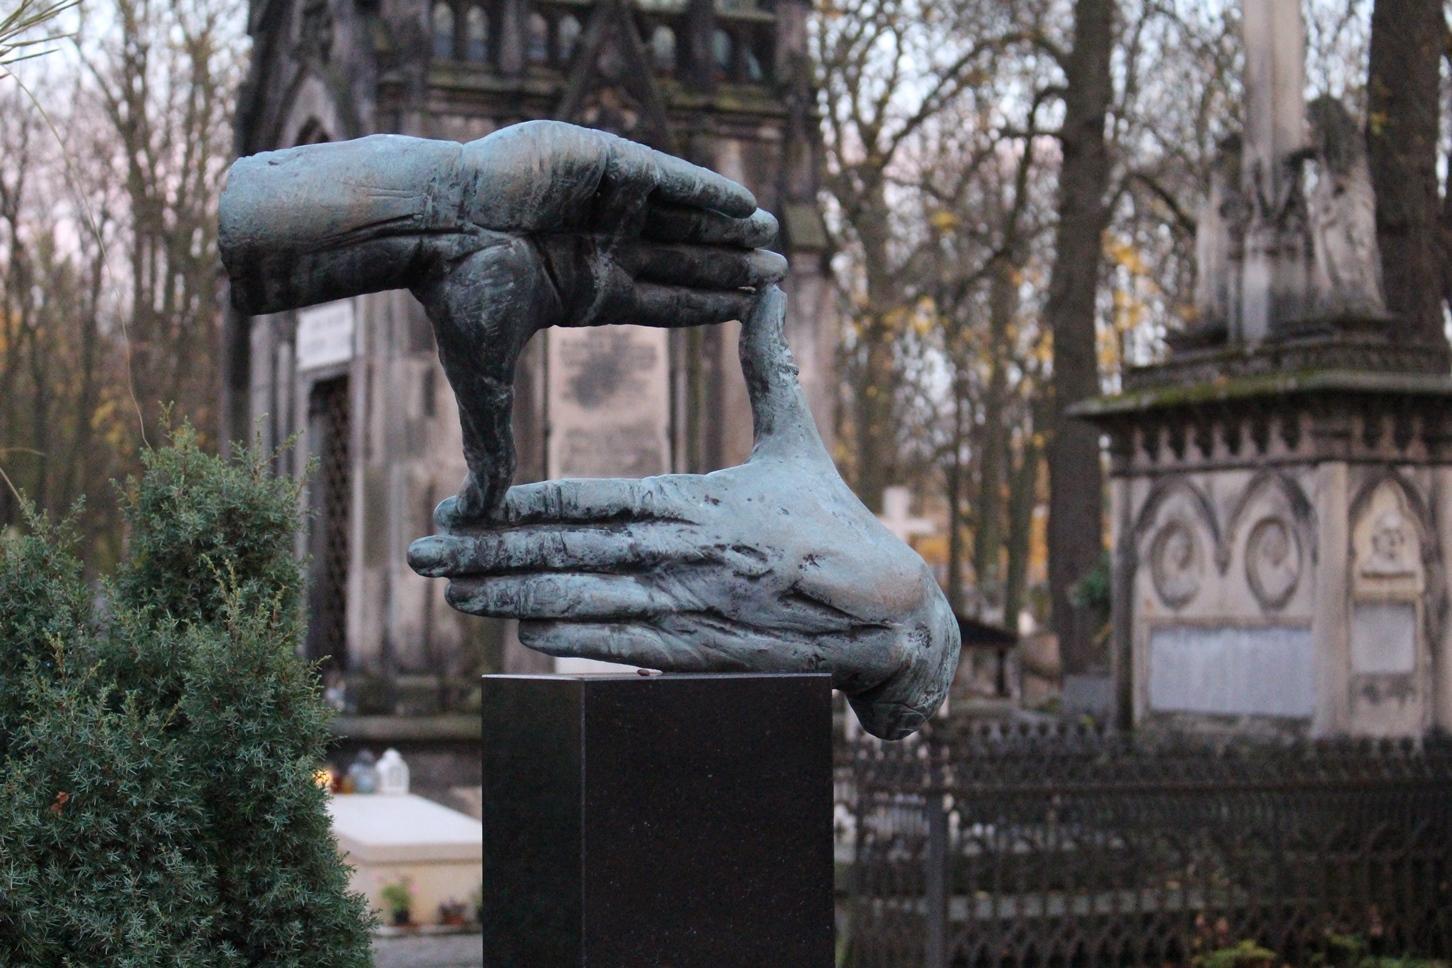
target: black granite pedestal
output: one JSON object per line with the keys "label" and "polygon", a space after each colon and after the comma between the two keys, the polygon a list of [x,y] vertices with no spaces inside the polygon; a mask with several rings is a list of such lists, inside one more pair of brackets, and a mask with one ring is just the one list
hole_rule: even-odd
{"label": "black granite pedestal", "polygon": [[634,675],[630,676],[487,676],[483,686],[484,952],[489,968],[692,968],[825,968],[833,962],[833,888],[830,679],[824,675]]}

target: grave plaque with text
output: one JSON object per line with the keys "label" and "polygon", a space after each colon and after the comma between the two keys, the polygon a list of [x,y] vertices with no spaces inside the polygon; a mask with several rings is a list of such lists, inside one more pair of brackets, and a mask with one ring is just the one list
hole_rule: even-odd
{"label": "grave plaque with text", "polygon": [[305,371],[348,362],[354,355],[355,319],[352,300],[338,300],[299,311],[296,335],[296,354],[298,370]]}
{"label": "grave plaque with text", "polygon": [[549,477],[642,477],[669,472],[669,409],[668,330],[633,325],[604,328],[559,328],[549,333]]}
{"label": "grave plaque with text", "polygon": [[1288,625],[1246,626],[1180,626],[1157,627],[1150,635],[1149,704],[1154,711],[1238,716],[1309,717],[1314,710],[1315,694],[1312,636],[1309,627]]}
{"label": "grave plaque with text", "polygon": [[1410,674],[1416,669],[1416,607],[1413,602],[1359,602],[1352,608],[1351,642],[1352,671],[1359,674]]}

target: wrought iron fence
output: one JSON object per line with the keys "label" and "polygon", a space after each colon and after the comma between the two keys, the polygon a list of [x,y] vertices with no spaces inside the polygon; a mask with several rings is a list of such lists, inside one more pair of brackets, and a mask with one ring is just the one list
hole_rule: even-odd
{"label": "wrought iron fence", "polygon": [[981,725],[938,730],[917,741],[887,745],[865,738],[838,746],[839,836],[849,850],[841,948],[844,962],[857,968],[1192,965],[1200,954],[1252,938],[1292,965],[1314,964],[1337,938],[1357,936],[1377,952],[1435,957],[1452,954],[1452,741],[1228,744],[1194,737],[1132,737],[1073,725]]}

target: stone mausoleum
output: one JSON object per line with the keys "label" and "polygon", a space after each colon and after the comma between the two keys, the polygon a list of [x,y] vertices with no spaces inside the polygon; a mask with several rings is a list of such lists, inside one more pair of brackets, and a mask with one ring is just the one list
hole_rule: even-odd
{"label": "stone mausoleum", "polygon": [[[806,48],[807,0],[251,0],[249,28],[255,51],[237,113],[237,153],[388,132],[467,141],[521,120],[548,117],[604,128],[712,167],[748,185],[783,224],[780,248],[791,260],[789,332],[820,427],[830,430],[836,329],[825,272],[826,239],[816,202],[817,140]],[[308,490],[312,519],[301,551],[311,558],[309,657],[327,660],[335,697],[351,714],[343,728],[401,742],[399,723],[366,725],[365,714],[432,716],[457,708],[484,664],[517,672],[550,670],[549,660],[519,648],[508,626],[453,613],[437,585],[413,575],[404,558],[409,541],[431,531],[431,508],[457,488],[465,473],[455,405],[436,357],[430,325],[410,294],[390,292],[267,317],[228,319],[224,410],[234,439],[259,435],[273,449],[298,436],[278,457],[279,473],[295,474],[317,461]],[[521,480],[708,470],[738,462],[750,452],[751,422],[736,354],[737,326],[677,331],[636,327],[551,331],[534,340],[520,366],[515,419]],[[477,716],[455,730],[478,740]]]}
{"label": "stone mausoleum", "polygon": [[1452,383],[1446,339],[1418,342],[1383,306],[1372,190],[1361,132],[1342,106],[1328,97],[1305,103],[1304,32],[1298,0],[1256,0],[1245,4],[1248,100],[1245,133],[1222,144],[1211,191],[1198,220],[1199,284],[1196,325],[1173,336],[1165,362],[1131,372],[1121,395],[1092,402],[1080,410],[1109,434],[1112,471],[1110,512],[1114,535],[1114,652],[1120,716],[1139,724],[1277,734],[1411,736],[1452,727],[1452,654],[1449,636],[1447,552],[1452,548]]}

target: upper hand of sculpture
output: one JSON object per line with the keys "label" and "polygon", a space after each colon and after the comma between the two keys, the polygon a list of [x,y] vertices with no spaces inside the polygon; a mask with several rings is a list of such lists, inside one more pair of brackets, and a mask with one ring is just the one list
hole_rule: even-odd
{"label": "upper hand of sculpture", "polygon": [[638,480],[565,480],[513,487],[506,493],[500,526],[483,528],[461,520],[456,498],[441,504],[436,522],[444,533],[415,541],[409,561],[422,575],[450,577],[447,599],[464,612],[520,619],[521,642],[551,655],[588,657],[673,671],[827,671],[849,698],[866,730],[893,739],[913,732],[942,701],[955,670],[959,648],[958,625],[923,560],[886,530],[842,481],[818,437],[781,330],[786,298],[774,287],[758,300],[743,329],[740,352],[752,404],[756,444],[746,464],[705,475],[669,475]]}
{"label": "upper hand of sculpture", "polygon": [[461,493],[457,514],[475,520],[495,511],[513,477],[514,456],[510,416],[515,362],[529,336],[545,326],[627,323],[674,327],[724,322],[744,316],[755,288],[781,279],[788,267],[780,255],[758,248],[776,237],[777,223],[743,187],[715,173],[606,133],[554,122],[536,122],[510,127],[465,147],[466,167],[495,173],[489,190],[465,195],[475,203],[465,218],[491,230],[460,238],[459,252],[441,260],[414,290],[432,319],[443,365],[459,399],[471,479]]}
{"label": "upper hand of sculpture", "polygon": [[722,322],[744,316],[755,289],[783,278],[786,260],[760,248],[776,237],[777,225],[743,186],[703,168],[606,133],[557,122],[541,121],[511,126],[467,145],[386,135],[270,152],[239,160],[229,174],[221,208],[220,247],[233,281],[233,300],[247,313],[270,312],[382,289],[411,288],[434,324],[442,364],[458,398],[470,478],[460,494],[459,515],[480,520],[496,510],[515,470],[511,416],[515,363],[528,339],[544,326],[628,323],[675,327]]}

